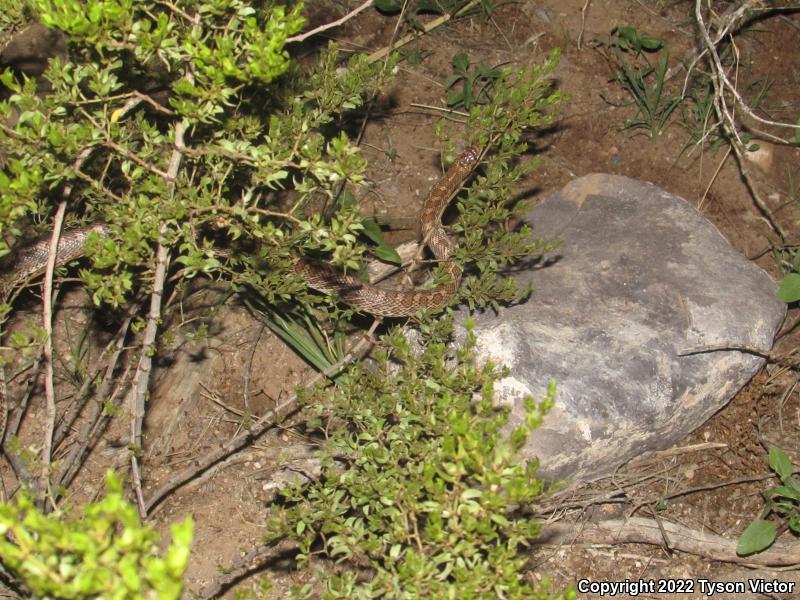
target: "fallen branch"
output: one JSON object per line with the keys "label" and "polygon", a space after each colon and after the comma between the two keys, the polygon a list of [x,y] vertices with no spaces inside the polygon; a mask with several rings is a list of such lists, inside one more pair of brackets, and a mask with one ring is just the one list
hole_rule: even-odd
{"label": "fallen branch", "polygon": [[627,519],[606,520],[594,523],[555,523],[543,525],[539,536],[533,543],[537,545],[610,544],[636,543],[661,546],[669,549],[704,557],[708,559],[745,565],[755,565],[765,567],[779,567],[800,566],[800,544],[777,541],[765,552],[744,557],[736,553],[737,541],[665,521],[638,517]]}
{"label": "fallen branch", "polygon": [[[250,425],[247,429],[218,448],[193,461],[186,467],[171,476],[166,482],[156,489],[144,503],[144,510],[148,512],[161,502],[166,495],[175,489],[191,480],[221,460],[240,449],[263,434],[281,420],[294,413],[299,407],[297,394],[293,394]],[[371,347],[373,343],[372,335],[380,320],[376,320],[371,328],[364,336],[347,354],[344,358],[327,369],[316,374],[305,387],[309,388],[330,375],[339,371],[346,365],[363,356]]]}
{"label": "fallen branch", "polygon": [[225,570],[224,574],[220,576],[199,593],[200,600],[207,600],[219,597],[221,592],[237,581],[261,569],[268,563],[276,559],[282,554],[296,549],[295,544],[286,541],[278,543],[263,544],[256,547]]}
{"label": "fallen branch", "polygon": [[304,33],[293,36],[286,39],[286,43],[300,42],[316,34],[341,25],[361,12],[373,4],[373,0],[367,0],[361,4],[361,5],[339,19],[322,25],[315,28]]}

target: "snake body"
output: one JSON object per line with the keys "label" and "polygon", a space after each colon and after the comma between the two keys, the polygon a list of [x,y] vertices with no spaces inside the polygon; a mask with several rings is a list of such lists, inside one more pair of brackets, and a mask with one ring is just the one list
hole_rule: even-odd
{"label": "snake body", "polygon": [[[49,254],[50,238],[45,238],[19,251],[7,274],[0,277],[0,301],[5,301],[10,295],[13,289],[43,274],[46,268]],[[60,267],[83,256],[85,243],[92,232],[96,232],[102,237],[110,236],[110,227],[105,224],[95,224],[90,226],[64,231],[60,237],[57,247],[55,266]]]}
{"label": "snake body", "polygon": [[[303,278],[308,286],[323,293],[334,295],[341,301],[353,307],[378,316],[397,317],[413,315],[421,309],[441,308],[450,303],[460,285],[461,270],[450,258],[454,247],[441,222],[442,215],[453,196],[480,162],[481,148],[473,145],[460,154],[449,168],[431,189],[420,212],[422,243],[430,248],[436,260],[442,264],[450,280],[428,290],[387,290],[342,273],[333,268],[310,263],[303,259],[294,260],[293,270]],[[48,260],[50,240],[44,239],[19,252],[7,275],[0,277],[0,301],[7,299],[13,289],[44,273]],[[110,236],[110,226],[101,223],[66,231],[61,235],[57,247],[56,266],[61,266],[83,256],[85,242],[93,231],[104,237]]]}
{"label": "snake body", "polygon": [[432,187],[419,214],[421,224],[422,244],[429,247],[437,261],[441,262],[449,277],[449,281],[429,290],[414,290],[410,291],[388,290],[368,284],[333,269],[312,265],[303,260],[294,262],[294,271],[301,275],[309,287],[321,292],[335,295],[344,303],[374,315],[392,317],[410,316],[422,309],[440,308],[449,304],[457,291],[461,281],[461,270],[450,258],[454,247],[441,222],[442,215],[452,198],[480,161],[481,148],[473,146],[461,153],[445,173]]}

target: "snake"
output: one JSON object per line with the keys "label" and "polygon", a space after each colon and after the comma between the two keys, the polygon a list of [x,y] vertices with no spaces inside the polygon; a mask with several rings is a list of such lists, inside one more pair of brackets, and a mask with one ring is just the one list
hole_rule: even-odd
{"label": "snake", "polygon": [[[413,315],[422,309],[440,309],[450,304],[458,291],[462,275],[461,269],[451,258],[455,246],[442,224],[442,216],[451,200],[481,161],[482,147],[470,146],[461,153],[431,188],[419,214],[421,225],[422,247],[427,246],[448,275],[447,280],[430,289],[414,290],[389,290],[362,281],[329,266],[312,263],[302,257],[293,260],[292,271],[300,276],[310,288],[332,296],[356,309],[381,317],[404,317]],[[45,238],[19,251],[8,273],[0,277],[0,302],[7,302],[14,289],[43,274],[49,260],[50,240]],[[86,242],[92,233],[108,238],[112,232],[109,224],[98,223],[65,231],[60,235],[56,250],[55,266],[60,267],[84,256]],[[5,433],[7,414],[4,372],[0,365],[0,453]]]}
{"label": "snake", "polygon": [[[447,280],[430,289],[391,290],[367,283],[327,265],[314,263],[302,258],[294,258],[291,270],[301,277],[309,288],[335,297],[340,301],[358,310],[380,317],[405,317],[413,315],[422,309],[440,309],[451,303],[459,288],[462,274],[461,268],[451,259],[455,246],[442,224],[442,216],[451,200],[480,162],[483,148],[469,145],[455,160],[431,188],[422,206],[419,216],[421,227],[422,246],[427,246],[448,276]],[[0,302],[7,300],[12,290],[44,273],[48,261],[50,240],[43,239],[18,252],[8,273],[0,277]],[[55,266],[62,266],[83,257],[85,244],[92,232],[106,238],[112,234],[109,224],[97,223],[91,225],[64,231],[58,241]]]}

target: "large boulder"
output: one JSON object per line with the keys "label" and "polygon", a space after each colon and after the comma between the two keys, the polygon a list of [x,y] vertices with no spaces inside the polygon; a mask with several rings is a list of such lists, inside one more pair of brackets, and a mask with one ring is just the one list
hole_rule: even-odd
{"label": "large boulder", "polygon": [[769,350],[786,308],[775,297],[775,285],[767,274],[736,251],[691,204],[652,185],[621,176],[596,174],[578,178],[534,208],[527,217],[539,237],[563,239],[563,243],[542,267],[519,274],[521,283],[532,281],[535,290],[527,302],[478,317],[476,330],[480,353],[510,367],[512,374],[498,385],[498,400],[512,405],[511,427],[523,419],[523,393],[542,398],[551,379],[557,380],[557,404],[524,448],[524,458],[539,457],[543,477],[588,480],[607,474],[632,457],[676,443],[722,407],[763,366],[763,359],[751,353],[729,350],[684,354],[686,350],[706,345],[744,345]]}

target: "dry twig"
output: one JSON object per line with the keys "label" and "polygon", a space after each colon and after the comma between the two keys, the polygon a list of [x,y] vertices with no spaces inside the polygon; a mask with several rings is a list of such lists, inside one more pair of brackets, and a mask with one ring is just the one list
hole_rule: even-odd
{"label": "dry twig", "polygon": [[43,353],[45,373],[46,419],[41,460],[40,489],[44,491],[49,488],[49,473],[51,464],[53,436],[56,418],[53,359],[53,334],[52,321],[53,299],[53,280],[60,236],[63,225],[63,221],[66,210],[66,200],[62,200],[59,204],[55,217],[44,279],[43,308],[42,320],[45,333],[45,339]]}
{"label": "dry twig", "polygon": [[318,33],[340,26],[373,4],[373,0],[366,0],[365,2],[342,17],[329,23],[324,24],[304,33],[293,36],[286,39],[286,43],[300,42]]}
{"label": "dry twig", "polygon": [[[161,316],[162,304],[166,277],[170,260],[170,253],[164,239],[167,229],[166,223],[161,223],[156,254],[156,262],[149,311],[143,337],[139,362],[133,380],[133,385],[128,396],[128,404],[131,410],[131,422],[130,443],[135,448],[141,448],[141,435],[145,409],[145,401],[148,390],[156,337]],[[182,161],[185,144],[184,137],[188,124],[185,119],[176,125],[173,149],[165,178],[169,183],[168,189],[170,194],[174,193],[177,174]],[[140,515],[145,519],[147,512],[142,491],[137,454],[134,450],[130,456],[131,468],[131,477]],[[190,85],[194,83],[194,76],[189,70],[184,77]]]}
{"label": "dry twig", "polygon": [[[173,475],[168,480],[153,492],[144,504],[145,511],[150,511],[163,500],[166,495],[178,487],[189,481],[222,459],[233,453],[260,436],[275,425],[278,421],[294,413],[298,408],[298,394],[293,394],[255,421],[243,432],[231,439],[220,447],[191,462],[191,464]],[[327,369],[316,374],[306,386],[310,388],[333,373],[338,372],[343,367],[366,354],[374,343],[372,334],[381,320],[375,320],[371,328],[353,348],[338,362]]]}
{"label": "dry twig", "polygon": [[654,545],[704,557],[708,559],[739,564],[774,567],[779,566],[800,566],[800,544],[777,541],[767,550],[761,553],[745,557],[739,556],[736,552],[737,541],[677,524],[663,521],[659,524],[654,519],[635,517],[630,519],[614,519],[591,523],[553,523],[543,525],[539,536],[533,543],[537,545],[586,544],[612,544],[635,543]]}

